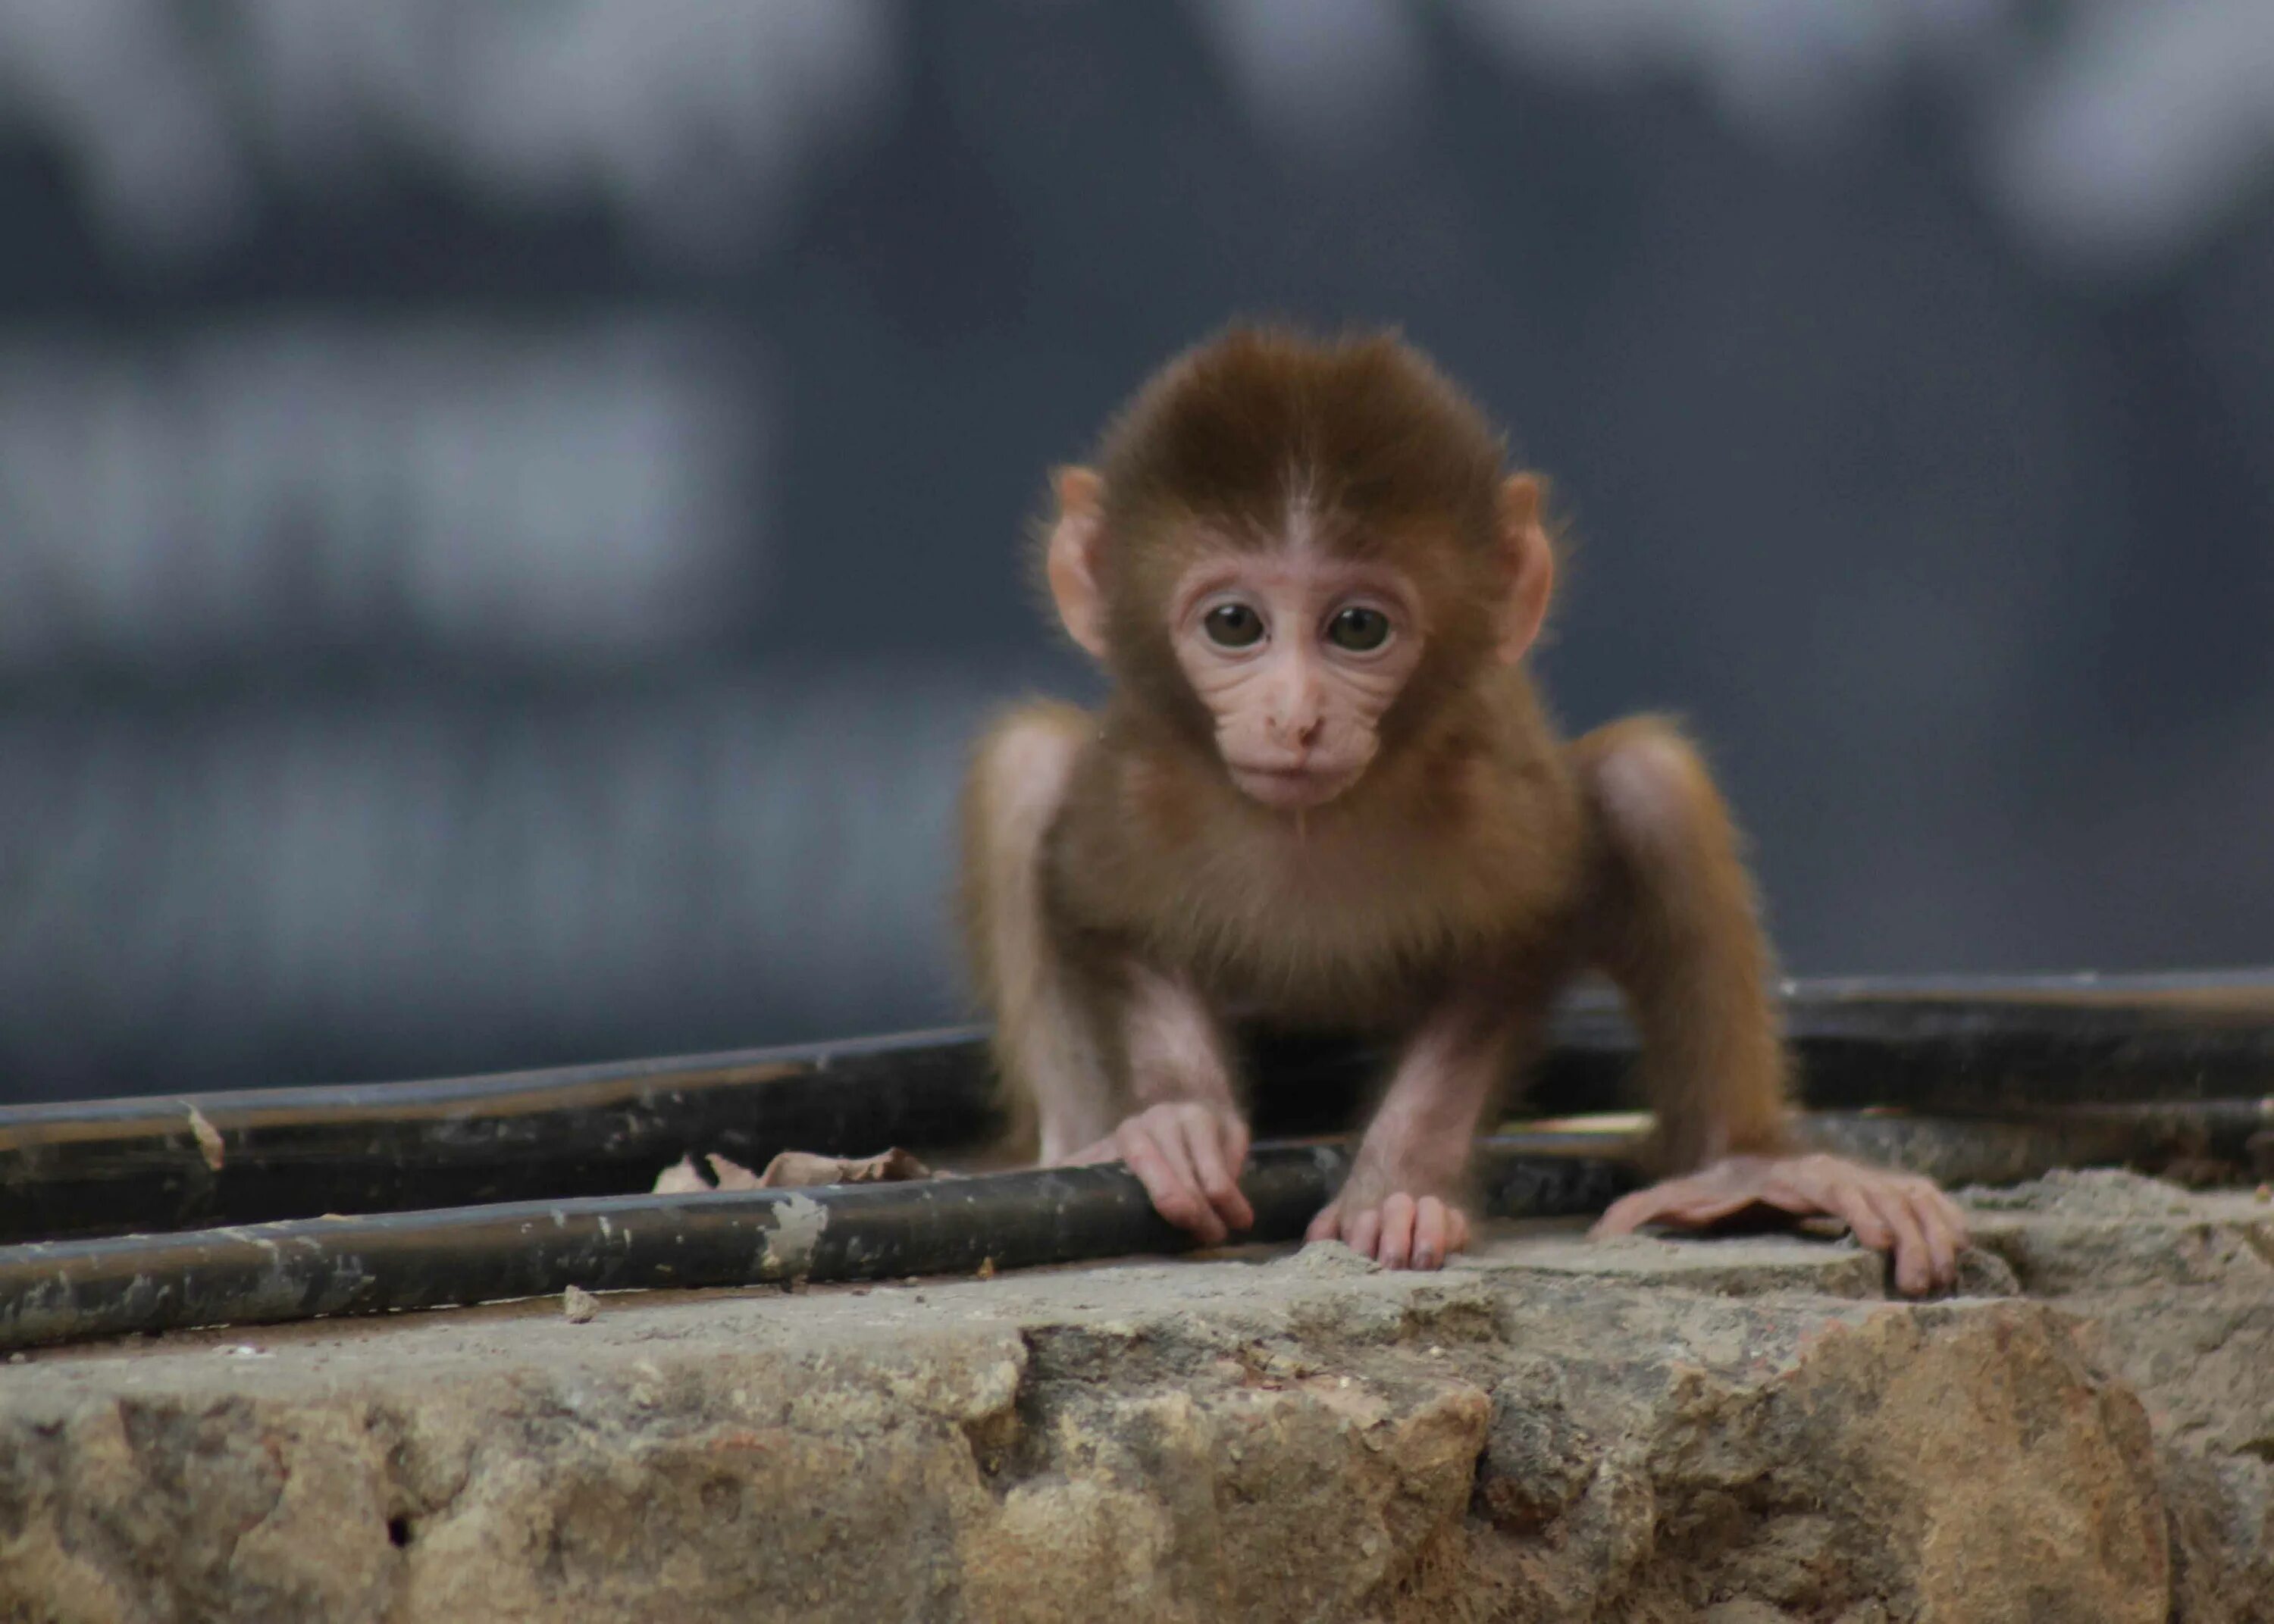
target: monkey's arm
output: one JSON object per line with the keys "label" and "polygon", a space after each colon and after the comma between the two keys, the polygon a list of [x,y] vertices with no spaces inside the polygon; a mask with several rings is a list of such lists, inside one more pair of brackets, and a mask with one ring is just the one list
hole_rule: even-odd
{"label": "monkey's arm", "polygon": [[1312,1221],[1306,1240],[1339,1238],[1389,1267],[1433,1269],[1469,1243],[1471,1225],[1461,1205],[1472,1141],[1525,1034],[1537,1024],[1538,1004],[1503,986],[1489,996],[1475,990],[1455,994],[1427,1018],[1407,1043],[1382,1101],[1365,1134],[1350,1175],[1336,1199]]}
{"label": "monkey's arm", "polygon": [[1238,1103],[1220,1027],[1202,999],[1187,983],[1133,961],[1126,968],[1121,1038],[1133,1111],[1112,1132],[1061,1160],[1072,1163],[1122,1160],[1141,1177],[1161,1215],[1213,1245],[1253,1225],[1254,1213],[1237,1184],[1249,1148],[1249,1129]]}
{"label": "monkey's arm", "polygon": [[1044,845],[1064,806],[1077,758],[1096,726],[1082,710],[1045,703],[1014,711],[987,735],[976,751],[963,803],[963,910],[968,950],[983,996],[994,1018],[994,1054],[1016,1116],[1036,1141],[1044,1165],[1124,1160],[1141,1177],[1162,1214],[1213,1244],[1254,1221],[1237,1181],[1248,1149],[1248,1129],[1236,1102],[1221,1034],[1210,1012],[1190,987],[1138,963],[1103,966],[1081,961],[1053,936],[1044,898]]}
{"label": "monkey's arm", "polygon": [[1627,993],[1642,1039],[1642,1075],[1659,1124],[1658,1154],[1675,1177],[1619,1200],[1603,1216],[1597,1233],[1626,1233],[1652,1222],[1701,1226],[1754,1206],[1843,1218],[1864,1244],[1893,1252],[1898,1287],[1910,1295],[1953,1284],[1967,1235],[1962,1214],[1930,1181],[1826,1155],[1796,1154],[1785,1097],[1786,1061],[1767,995],[1768,956],[1730,819],[1701,762],[1669,725],[1643,717],[1585,736],[1573,748],[1601,840],[1602,871],[1593,912],[1597,959]]}
{"label": "monkey's arm", "polygon": [[1026,706],[1003,719],[981,741],[968,778],[962,808],[962,914],[968,955],[979,993],[994,1021],[992,1046],[1020,1138],[1038,1142],[1043,1162],[1058,1161],[1111,1129],[1120,1111],[1090,1002],[1048,928],[1043,898],[1043,845],[1064,801],[1074,762],[1094,725],[1083,711],[1063,704]]}

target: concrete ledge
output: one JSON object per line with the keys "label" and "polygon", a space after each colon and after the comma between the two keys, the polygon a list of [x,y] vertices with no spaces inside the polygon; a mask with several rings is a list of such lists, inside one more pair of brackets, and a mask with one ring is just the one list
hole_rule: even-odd
{"label": "concrete ledge", "polygon": [[47,1353],[0,1367],[0,1618],[45,1620],[847,1619],[1489,1619],[2227,1620],[2274,1617],[2274,1210],[2247,1195],[2201,1197],[2120,1174],[2081,1174],[1977,1197],[1983,1247],[1963,1297],[1917,1306],[1884,1299],[1879,1260],[1843,1244],[1782,1238],[1589,1245],[1569,1226],[1510,1227],[1442,1275],[1385,1275],[1340,1247],[893,1287],[603,1297],[591,1323],[568,1323],[556,1302]]}

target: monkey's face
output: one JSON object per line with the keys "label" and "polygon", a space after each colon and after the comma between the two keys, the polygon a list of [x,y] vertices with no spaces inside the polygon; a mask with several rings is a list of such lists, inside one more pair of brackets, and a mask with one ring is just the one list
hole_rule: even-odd
{"label": "monkey's face", "polygon": [[1253,800],[1275,809],[1296,811],[1329,802],[1360,778],[1380,748],[1379,723],[1421,658],[1423,635],[1416,593],[1402,574],[1384,565],[1331,558],[1306,545],[1265,552],[1219,551],[1194,564],[1177,584],[1171,603],[1171,635],[1178,660],[1193,691],[1213,718],[1216,744],[1233,783]]}

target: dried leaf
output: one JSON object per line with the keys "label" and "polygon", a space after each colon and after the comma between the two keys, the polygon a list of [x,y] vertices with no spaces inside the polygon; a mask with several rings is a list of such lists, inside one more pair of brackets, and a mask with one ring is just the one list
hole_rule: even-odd
{"label": "dried leaf", "polygon": [[689,1155],[684,1157],[658,1176],[653,1185],[653,1194],[681,1194],[708,1191],[712,1186]]}
{"label": "dried leaf", "polygon": [[783,1152],[771,1162],[757,1185],[769,1188],[795,1188],[831,1184],[915,1181],[931,1177],[930,1170],[922,1162],[902,1148],[893,1147],[868,1158],[838,1158],[798,1152]]}
{"label": "dried leaf", "polygon": [[571,1283],[563,1292],[563,1314],[568,1322],[574,1324],[590,1323],[599,1312],[599,1300],[593,1294]]}
{"label": "dried leaf", "polygon": [[704,1155],[710,1176],[689,1155],[659,1174],[652,1189],[658,1194],[814,1187],[823,1185],[922,1180],[934,1176],[927,1166],[906,1150],[895,1147],[866,1158],[840,1158],[794,1151],[778,1154],[762,1176],[718,1153]]}
{"label": "dried leaf", "polygon": [[749,1169],[714,1152],[705,1157],[720,1190],[736,1191],[753,1190],[764,1187],[769,1181],[754,1173]]}

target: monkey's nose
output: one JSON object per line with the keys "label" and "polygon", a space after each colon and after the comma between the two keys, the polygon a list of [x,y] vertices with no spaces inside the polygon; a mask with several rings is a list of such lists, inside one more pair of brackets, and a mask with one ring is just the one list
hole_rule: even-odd
{"label": "monkey's nose", "polygon": [[1275,744],[1304,752],[1316,742],[1323,720],[1315,711],[1306,713],[1275,713],[1266,718],[1266,730]]}

